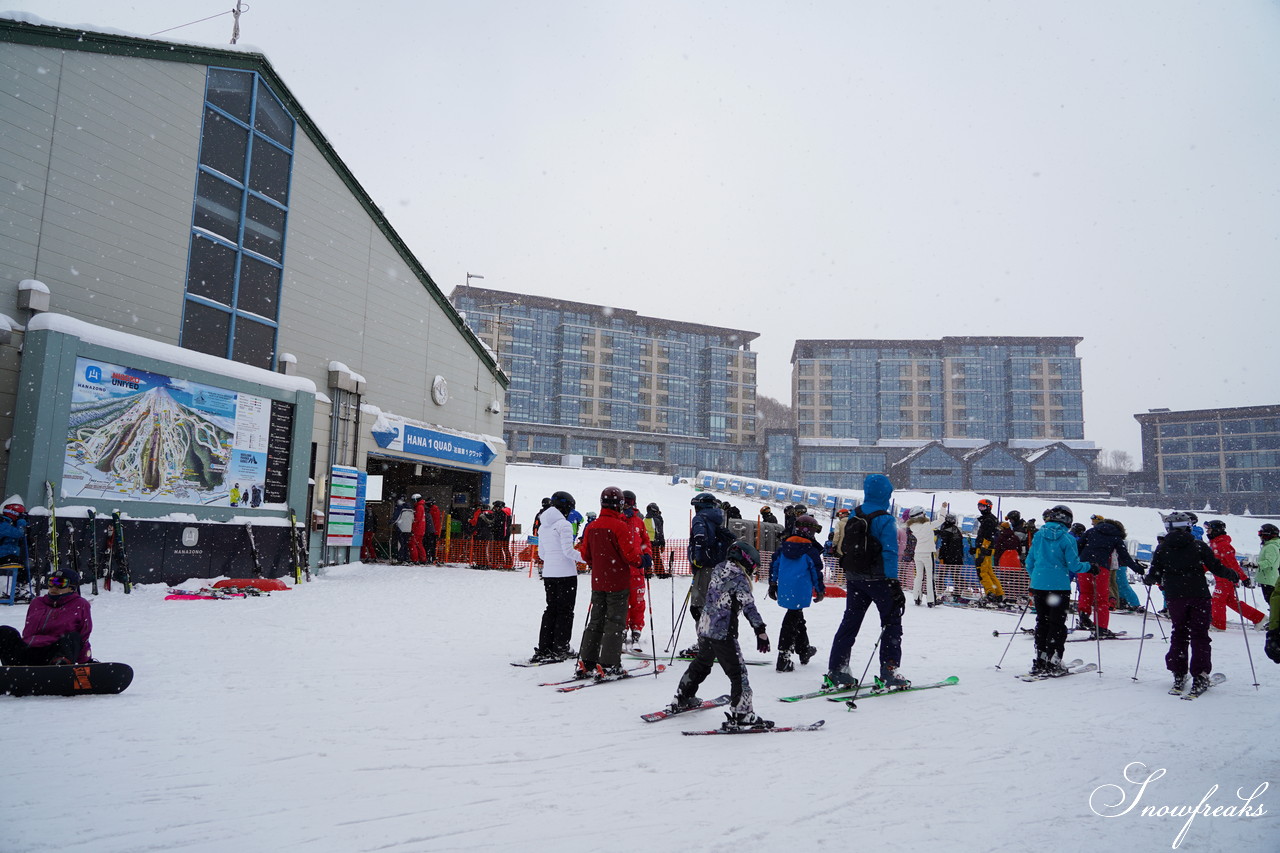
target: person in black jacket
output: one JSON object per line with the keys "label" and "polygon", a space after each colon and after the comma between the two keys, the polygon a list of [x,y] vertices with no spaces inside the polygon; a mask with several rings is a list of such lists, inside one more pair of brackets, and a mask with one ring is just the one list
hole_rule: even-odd
{"label": "person in black jacket", "polygon": [[1163,517],[1167,533],[1157,547],[1144,580],[1145,585],[1161,584],[1171,619],[1170,646],[1165,659],[1167,669],[1175,676],[1171,693],[1180,693],[1185,689],[1188,672],[1192,679],[1191,692],[1197,695],[1207,689],[1212,666],[1209,628],[1211,620],[1211,595],[1204,574],[1206,570],[1219,577],[1234,580],[1236,575],[1220,563],[1208,545],[1193,536],[1191,529],[1194,522],[1190,513],[1173,512]]}
{"label": "person in black jacket", "polygon": [[1116,636],[1109,628],[1110,598],[1110,578],[1112,571],[1122,571],[1126,566],[1140,573],[1142,569],[1129,553],[1125,544],[1126,531],[1119,522],[1094,515],[1091,519],[1094,525],[1086,531],[1080,551],[1081,560],[1093,566],[1089,572],[1078,574],[1076,580],[1079,591],[1079,618],[1081,626],[1096,633],[1101,639],[1110,639]]}
{"label": "person in black jacket", "polygon": [[972,551],[975,558],[975,565],[985,593],[984,601],[998,605],[1003,602],[1003,588],[994,570],[995,546],[1000,521],[991,510],[992,502],[987,499],[981,499],[978,503],[979,513],[976,534],[976,543]]}
{"label": "person in black jacket", "polygon": [[652,502],[647,505],[645,518],[646,526],[649,530],[653,554],[653,570],[655,575],[659,577],[665,577],[669,575],[663,553],[666,543],[664,531],[664,520],[659,505]]}
{"label": "person in black jacket", "polygon": [[936,532],[938,559],[940,566],[940,582],[945,593],[959,594],[959,583],[964,563],[964,536],[958,525],[956,515],[948,513]]}

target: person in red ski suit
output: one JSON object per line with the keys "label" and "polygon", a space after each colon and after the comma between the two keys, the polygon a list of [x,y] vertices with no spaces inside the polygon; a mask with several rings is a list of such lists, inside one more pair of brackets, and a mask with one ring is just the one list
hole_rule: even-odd
{"label": "person in red ski suit", "polygon": [[623,642],[629,647],[639,647],[642,631],[645,625],[646,589],[646,576],[653,568],[652,546],[644,519],[637,506],[637,496],[631,490],[623,490],[623,517],[635,532],[640,545],[640,562],[631,567],[631,583],[628,612],[626,624],[627,635]]}
{"label": "person in red ski suit", "polygon": [[440,563],[437,552],[439,538],[442,531],[443,514],[433,498],[426,498],[426,516],[425,533],[423,539],[424,554],[426,563]]}
{"label": "person in red ski suit", "polygon": [[423,538],[426,528],[426,511],[425,502],[420,494],[415,494],[412,498],[414,505],[414,519],[409,541],[409,558],[412,563],[421,564],[426,562],[426,553],[423,544]]}
{"label": "person in red ski suit", "polygon": [[[1215,587],[1212,594],[1211,621],[1212,627],[1222,631],[1226,629],[1226,611],[1229,607],[1255,624],[1261,623],[1267,616],[1239,599],[1236,591],[1237,583],[1215,576]],[[1205,523],[1205,530],[1212,552],[1222,565],[1236,573],[1241,582],[1248,586],[1252,585],[1252,581],[1245,570],[1240,566],[1230,536],[1226,533],[1225,523],[1220,520],[1211,520]]]}

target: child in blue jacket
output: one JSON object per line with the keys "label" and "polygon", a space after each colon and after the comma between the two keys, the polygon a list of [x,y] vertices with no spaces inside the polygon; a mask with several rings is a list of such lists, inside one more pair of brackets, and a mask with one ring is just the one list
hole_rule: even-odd
{"label": "child in blue jacket", "polygon": [[781,543],[771,559],[768,595],[786,610],[779,633],[778,645],[779,653],[776,668],[778,672],[789,672],[795,670],[790,655],[795,651],[805,666],[818,650],[809,644],[804,611],[813,601],[821,601],[825,596],[825,582],[823,576],[823,549],[815,537],[821,530],[821,526],[812,515],[805,514],[795,520],[795,532]]}

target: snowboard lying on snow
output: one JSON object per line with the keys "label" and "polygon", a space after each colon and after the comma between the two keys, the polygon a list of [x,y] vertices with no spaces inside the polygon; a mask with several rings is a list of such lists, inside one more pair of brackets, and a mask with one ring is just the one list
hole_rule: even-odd
{"label": "snowboard lying on snow", "polygon": [[133,678],[133,669],[126,664],[106,662],[76,665],[22,666],[0,666],[0,694],[15,696],[33,696],[37,695],[66,696],[121,693],[129,686]]}

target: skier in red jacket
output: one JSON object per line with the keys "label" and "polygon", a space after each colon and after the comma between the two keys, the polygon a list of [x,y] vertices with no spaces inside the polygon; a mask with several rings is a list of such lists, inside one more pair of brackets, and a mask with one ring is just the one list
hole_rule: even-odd
{"label": "skier in red jacket", "polygon": [[[1215,587],[1212,595],[1211,626],[1218,630],[1226,630],[1226,610],[1229,608],[1241,614],[1247,619],[1255,624],[1261,623],[1267,616],[1239,599],[1236,590],[1236,584],[1220,577],[1215,577]],[[1214,555],[1226,568],[1236,573],[1242,583],[1248,586],[1253,582],[1240,566],[1230,537],[1226,531],[1225,523],[1220,520],[1210,520],[1205,523],[1205,532]]]}
{"label": "skier in red jacket", "polygon": [[604,489],[601,495],[601,511],[599,517],[586,528],[580,548],[584,560],[590,568],[592,588],[590,603],[590,617],[581,640],[576,677],[605,679],[623,677],[621,662],[622,643],[631,585],[631,568],[641,561],[641,546],[634,529],[622,516],[623,494],[619,488],[611,486]]}

